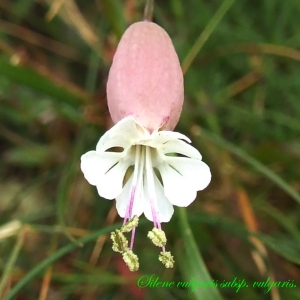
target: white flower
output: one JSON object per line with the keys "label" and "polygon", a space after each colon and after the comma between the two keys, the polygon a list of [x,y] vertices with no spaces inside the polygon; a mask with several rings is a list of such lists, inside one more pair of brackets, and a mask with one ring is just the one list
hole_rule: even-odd
{"label": "white flower", "polygon": [[[155,228],[161,228],[161,222],[169,222],[174,212],[173,205],[185,207],[195,200],[197,191],[202,190],[208,185],[211,179],[210,169],[202,160],[201,154],[193,147],[189,145],[190,141],[185,135],[170,131],[155,131],[150,133],[135,121],[133,117],[127,117],[120,121],[100,138],[95,151],[90,151],[81,156],[81,168],[87,181],[92,185],[96,186],[100,196],[107,199],[116,199],[116,205],[119,215],[124,219],[124,224],[135,215],[139,216],[144,213],[147,219],[154,222]],[[133,165],[133,171],[127,180],[125,173]],[[121,148],[122,152],[115,152]]]}
{"label": "white flower", "polygon": [[[201,154],[189,144],[190,140],[186,136],[172,131],[178,122],[182,109],[184,93],[183,75],[179,60],[171,40],[163,28],[152,22],[145,21],[132,24],[124,33],[119,43],[109,72],[107,84],[107,97],[110,114],[115,125],[101,137],[96,147],[96,151],[89,151],[81,157],[81,168],[87,181],[96,187],[100,196],[109,199],[116,199],[116,207],[120,216],[124,218],[123,226],[111,234],[113,245],[113,250],[121,253],[124,260],[130,270],[135,271],[139,266],[138,258],[132,251],[135,232],[138,224],[138,217],[143,214],[154,223],[154,229],[147,235],[153,244],[162,248],[159,259],[167,268],[173,267],[174,259],[170,252],[166,252],[167,237],[161,228],[161,222],[169,222],[174,212],[173,205],[185,207],[195,200],[198,191],[204,189],[209,183],[211,179],[210,169],[202,160]],[[131,230],[131,237],[130,247],[125,235]]]}

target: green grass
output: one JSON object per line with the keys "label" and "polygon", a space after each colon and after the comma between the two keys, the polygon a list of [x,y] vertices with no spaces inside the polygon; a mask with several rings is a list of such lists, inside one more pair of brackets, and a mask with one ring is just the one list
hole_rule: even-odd
{"label": "green grass", "polygon": [[[128,25],[142,19],[145,1],[66,1],[55,14],[54,4],[60,1],[17,0],[0,2],[0,299],[38,299],[82,300],[105,299],[250,299],[273,300],[300,299],[300,186],[299,182],[300,146],[299,136],[300,128],[300,40],[298,16],[300,12],[300,2],[296,0],[281,1],[277,0],[252,1],[216,0],[209,1],[187,0],[155,1],[154,21],[163,27],[171,36],[185,73],[185,102],[183,112],[176,130],[189,136],[212,171],[212,182],[188,208],[177,210],[169,223],[163,225],[168,238],[168,250],[172,251],[176,261],[174,269],[165,269],[157,259],[158,251],[146,238],[153,225],[143,219],[136,233],[135,250],[140,259],[140,271],[132,274],[111,248],[108,233],[122,221],[115,213],[114,202],[99,198],[95,188],[87,183],[79,168],[80,156],[87,151],[94,149],[99,138],[111,124],[105,97],[107,76],[116,45]],[[192,293],[186,288],[137,288],[139,276],[152,274],[164,281],[184,282],[218,280],[218,288],[196,288]],[[269,276],[274,281],[294,281],[295,288],[277,287],[264,294],[264,289],[251,287],[255,281],[266,281]],[[220,287],[224,281],[232,281],[235,277],[248,283],[249,287],[240,289]],[[107,234],[107,240],[97,240]]]}

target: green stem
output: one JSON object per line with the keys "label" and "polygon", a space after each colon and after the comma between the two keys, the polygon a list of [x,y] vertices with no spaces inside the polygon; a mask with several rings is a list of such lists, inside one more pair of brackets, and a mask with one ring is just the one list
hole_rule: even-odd
{"label": "green stem", "polygon": [[146,0],[146,2],[144,12],[144,21],[152,21],[153,16],[154,4],[154,0]]}
{"label": "green stem", "polygon": [[1,296],[6,285],[7,280],[14,266],[16,260],[23,244],[25,235],[28,228],[27,226],[26,226],[21,229],[18,235],[16,243],[13,249],[10,257],[6,265],[1,279],[0,286],[0,296]]}

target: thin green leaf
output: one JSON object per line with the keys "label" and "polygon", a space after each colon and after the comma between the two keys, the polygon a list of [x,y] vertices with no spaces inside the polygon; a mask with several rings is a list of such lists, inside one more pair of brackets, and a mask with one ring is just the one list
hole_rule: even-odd
{"label": "thin green leaf", "polygon": [[[25,275],[10,291],[2,300],[12,300],[24,286],[45,269],[56,261],[60,258],[78,247],[78,244],[71,243],[61,248],[48,257],[40,263],[38,264]],[[96,231],[78,240],[78,243],[84,245],[96,239],[101,236],[106,234],[112,231],[121,226],[121,224],[115,224],[115,225]]]}
{"label": "thin green leaf", "polygon": [[[205,263],[201,255],[199,248],[196,243],[193,234],[189,225],[187,216],[185,208],[178,208],[179,225],[181,232],[181,236],[183,240],[184,248],[184,253],[181,254],[181,258],[184,262],[183,270],[186,276],[186,279],[190,281],[192,277],[197,282],[206,282],[204,283],[212,282],[212,279],[205,265]],[[204,299],[209,300],[221,300],[222,298],[217,288],[211,287],[207,287],[205,288],[195,288],[191,293],[192,298],[200,300]]]}
{"label": "thin green leaf", "polygon": [[220,146],[226,149],[230,152],[239,157],[245,161],[253,167],[260,173],[269,179],[278,186],[289,195],[297,202],[300,204],[300,196],[295,189],[294,189],[285,181],[271,170],[254,158],[252,157],[240,148],[222,138],[221,136],[218,136],[204,129],[201,129],[201,135],[205,138],[211,141],[215,144]]}
{"label": "thin green leaf", "polygon": [[82,103],[89,98],[88,94],[80,94],[76,91],[70,90],[62,85],[55,83],[45,76],[42,75],[27,67],[17,66],[10,63],[4,58],[0,58],[0,74],[4,75],[13,81],[26,86],[36,91],[41,92],[58,100],[64,101],[74,105],[77,105]]}
{"label": "thin green leaf", "polygon": [[10,256],[10,257],[7,262],[1,278],[0,285],[0,297],[2,294],[4,289],[7,282],[9,276],[11,272],[18,257],[20,251],[23,244],[27,228],[24,226],[19,232],[17,239],[17,240]]}

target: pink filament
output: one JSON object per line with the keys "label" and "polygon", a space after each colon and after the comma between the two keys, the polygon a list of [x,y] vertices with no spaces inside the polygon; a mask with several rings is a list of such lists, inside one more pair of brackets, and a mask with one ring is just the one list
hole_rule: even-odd
{"label": "pink filament", "polygon": [[131,192],[130,200],[128,205],[127,208],[126,213],[124,219],[123,225],[130,219],[132,218],[132,212],[134,200],[135,196],[136,186],[133,186]]}

